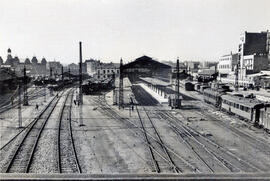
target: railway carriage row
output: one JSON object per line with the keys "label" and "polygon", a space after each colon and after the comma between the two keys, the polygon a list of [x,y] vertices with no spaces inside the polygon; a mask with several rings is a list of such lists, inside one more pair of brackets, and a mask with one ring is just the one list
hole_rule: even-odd
{"label": "railway carriage row", "polygon": [[221,88],[212,88],[205,86],[201,86],[197,91],[203,94],[203,98],[206,103],[209,103],[221,110],[237,116],[243,119],[253,123],[256,126],[258,126],[263,128],[268,131],[270,130],[270,103],[266,102],[263,102],[257,99],[253,96],[248,96],[244,97],[244,96],[240,94],[236,94],[231,92],[226,89]]}

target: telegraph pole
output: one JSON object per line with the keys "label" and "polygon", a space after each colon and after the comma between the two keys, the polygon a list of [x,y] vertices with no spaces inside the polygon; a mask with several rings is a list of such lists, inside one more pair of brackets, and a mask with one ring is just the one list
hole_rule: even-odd
{"label": "telegraph pole", "polygon": [[45,82],[43,80],[43,84],[44,96],[44,102],[46,102],[46,89]]}
{"label": "telegraph pole", "polygon": [[119,79],[119,110],[122,106],[123,108],[123,96],[124,98],[123,91],[123,62],[121,57],[120,62],[120,68],[119,66],[120,71],[118,72],[120,72]]}
{"label": "telegraph pole", "polygon": [[68,70],[69,76],[69,80],[71,80],[70,68],[70,66]]}
{"label": "telegraph pole", "polygon": [[24,106],[28,106],[29,104],[28,105],[28,100],[27,85],[27,81],[26,70],[25,65],[23,70],[24,72],[23,83],[24,81],[24,97],[23,104]]}
{"label": "telegraph pole", "polygon": [[238,91],[239,84],[238,83],[239,79],[238,81],[239,77],[238,78],[239,74],[239,62],[237,62],[235,72],[235,91]]}
{"label": "telegraph pole", "polygon": [[176,79],[175,94],[175,100],[176,98],[175,103],[176,105],[175,106],[176,108],[180,108],[180,100],[179,102],[180,94],[180,86],[179,88],[180,83],[179,78],[180,80],[179,69],[179,58],[177,58],[176,73]]}
{"label": "telegraph pole", "polygon": [[80,58],[79,69],[79,85],[80,83],[79,87],[80,85],[79,90],[79,97],[80,101],[79,99],[81,106],[83,103],[82,88],[82,42],[79,42],[79,54]]}
{"label": "telegraph pole", "polygon": [[63,65],[61,68],[62,81],[64,81],[64,76]]}
{"label": "telegraph pole", "polygon": [[238,71],[239,67],[237,66],[239,66],[237,62],[235,73],[235,91],[238,91],[238,75],[239,77],[238,73],[239,75]]}
{"label": "telegraph pole", "polygon": [[52,79],[52,67],[50,67],[50,79]]}
{"label": "telegraph pole", "polygon": [[21,84],[19,81],[18,94],[18,118],[19,128],[23,127],[22,126],[22,118],[21,103]]}
{"label": "telegraph pole", "polygon": [[79,66],[79,100],[80,98],[79,103],[79,126],[84,126],[82,116],[83,112],[82,111],[83,98],[82,93],[82,42],[79,42],[79,55],[80,59]]}
{"label": "telegraph pole", "polygon": [[[50,79],[52,82],[52,67],[50,67]],[[51,87],[50,90],[50,96],[53,96],[53,91]]]}

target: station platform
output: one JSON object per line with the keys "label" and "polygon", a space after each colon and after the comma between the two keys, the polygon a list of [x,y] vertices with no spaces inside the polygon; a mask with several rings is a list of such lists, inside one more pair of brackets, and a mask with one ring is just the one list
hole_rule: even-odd
{"label": "station platform", "polygon": [[154,91],[154,90],[150,88],[146,85],[142,83],[137,84],[139,85],[147,92],[152,96],[161,104],[167,104],[168,102],[168,98],[163,98],[165,97],[161,95],[161,93],[160,95],[158,91]]}
{"label": "station platform", "polygon": [[[150,91],[150,90],[154,92],[149,92],[154,94],[152,95],[156,95],[155,99],[163,99],[158,97],[162,97],[167,100],[166,103],[168,103],[168,97],[174,97],[175,93],[174,87],[169,83],[155,78],[151,78],[147,77],[145,78],[140,78],[145,86],[146,90]],[[194,98],[189,96],[186,94],[182,94],[180,90],[180,96],[181,96],[183,100],[195,100]],[[180,83],[180,87],[181,89],[181,85]],[[160,100],[159,102],[161,102]],[[150,89],[147,89],[148,88]]]}

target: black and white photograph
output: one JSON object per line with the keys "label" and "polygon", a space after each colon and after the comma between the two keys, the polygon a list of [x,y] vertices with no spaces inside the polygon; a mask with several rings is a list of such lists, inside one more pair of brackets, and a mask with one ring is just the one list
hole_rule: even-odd
{"label": "black and white photograph", "polygon": [[0,181],[57,180],[134,180],[138,181],[147,180],[216,181],[235,180],[270,181],[270,0],[0,0]]}

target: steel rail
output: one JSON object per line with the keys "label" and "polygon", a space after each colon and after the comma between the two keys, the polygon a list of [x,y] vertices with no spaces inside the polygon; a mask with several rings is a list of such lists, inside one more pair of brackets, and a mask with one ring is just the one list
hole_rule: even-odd
{"label": "steel rail", "polygon": [[137,113],[142,127],[144,131],[144,134],[146,141],[149,146],[147,147],[149,147],[149,151],[151,155],[153,164],[154,164],[155,169],[157,173],[160,173],[160,168],[158,163],[155,157],[151,146],[150,146],[151,144],[146,133],[146,131],[142,121],[141,117],[137,108],[137,105],[136,107]]}
{"label": "steel rail", "polygon": [[[164,145],[163,141],[160,136],[154,124],[153,123],[153,122],[150,117],[146,111],[145,107],[143,107],[144,111],[146,114],[154,130],[156,135],[157,135],[158,139],[161,144],[160,145],[165,152],[173,168],[176,173],[183,172],[180,168],[178,168],[172,159],[166,147],[162,146]],[[137,109],[137,106],[136,107]]]}
{"label": "steel rail", "polygon": [[[101,105],[105,108],[107,107],[107,109],[101,109],[104,110],[111,110],[112,113],[109,113],[114,115],[111,115],[111,116],[118,120],[122,121],[126,121],[123,123],[127,124],[127,122],[131,125],[132,125],[143,133],[144,133],[144,130],[134,123],[127,119],[123,118],[114,111],[113,110],[110,105],[108,105],[105,101],[105,106],[103,101],[102,103],[100,100],[96,100],[97,103],[98,101],[100,107],[102,108]],[[166,145],[164,144],[162,145],[165,147],[179,159],[183,161],[183,163],[193,171],[196,172],[200,172],[200,170],[199,169],[195,167],[187,161],[181,156],[178,154],[173,150]],[[152,139],[159,144],[161,144],[156,138],[147,131],[145,133]],[[153,146],[153,150],[165,161],[169,161],[161,155],[156,151],[154,147]]]}
{"label": "steel rail", "polygon": [[206,113],[206,116],[212,119],[212,120],[219,121],[219,125],[220,125],[231,131],[232,131],[233,134],[241,139],[247,143],[252,145],[256,147],[256,149],[257,149],[267,154],[269,154],[270,150],[270,146],[266,144],[259,139],[257,139],[253,137],[249,134],[241,131],[240,130],[228,125],[222,121],[220,121],[216,118]]}
{"label": "steel rail", "polygon": [[[179,128],[175,126],[171,125],[178,135],[179,136],[184,140],[186,145],[188,145],[188,146],[197,156],[211,171],[213,173],[215,172],[213,168],[211,168],[207,162],[203,159],[201,155],[194,150],[194,147],[191,142],[192,140],[196,143],[204,150],[210,155],[214,157],[216,160],[217,161],[221,163],[224,167],[230,171],[232,171],[227,165],[222,162],[224,160],[221,160],[214,154],[208,149],[207,150],[206,146],[201,143],[187,130],[183,128],[185,134],[186,132],[190,139],[191,140],[188,140],[184,139],[184,138],[179,130]],[[171,118],[163,114],[165,116],[166,116],[166,119],[169,118]]]}
{"label": "steel rail", "polygon": [[[9,105],[11,104],[4,106],[6,107],[1,107],[0,110],[0,114],[1,114],[7,111],[16,107],[17,105],[18,107],[18,101],[16,100],[13,105]],[[28,95],[29,96],[28,100],[33,100],[37,98],[41,97],[45,94],[41,93],[43,94],[30,96],[32,94]],[[39,91],[36,93],[40,92],[42,91]]]}
{"label": "steel rail", "polygon": [[17,147],[14,154],[13,155],[10,161],[9,162],[7,167],[4,172],[8,173],[11,168],[14,161],[19,152],[19,151],[23,144],[26,139],[31,131],[32,131],[33,128],[40,119],[42,115],[46,112],[51,105],[56,99],[56,96],[55,96],[46,107],[39,115],[37,118],[35,118],[32,124],[29,128],[21,141]]}
{"label": "steel rail", "polygon": [[78,157],[77,152],[75,146],[73,134],[71,122],[71,118],[72,106],[73,94],[72,92],[72,96],[69,109],[69,127],[70,135],[72,142],[72,148],[74,149],[72,149],[75,156],[76,162],[79,172],[79,173],[83,173],[82,172],[81,166],[80,166]]}
{"label": "steel rail", "polygon": [[[209,143],[211,144],[218,149],[223,151],[223,153],[225,153],[242,163],[257,171],[261,172],[262,171],[258,168],[254,166],[246,161],[241,159],[234,154],[228,150],[219,145],[211,140],[203,136],[198,132],[192,128],[183,124],[182,124],[181,120],[172,115],[170,115],[166,114],[174,119],[170,119],[173,120],[179,125],[180,122],[181,124],[180,126],[185,130],[192,135],[193,134],[195,134],[199,136],[199,138],[201,138],[207,142],[205,143]],[[233,165],[233,164],[228,161],[228,160],[219,158],[222,160],[220,161],[225,161],[231,165]],[[234,165],[235,169],[236,168],[240,170],[243,170],[238,167]],[[181,114],[183,118],[187,120],[187,118],[183,115],[180,113]],[[199,143],[200,141],[194,137]],[[204,145],[203,143],[200,144]],[[178,120],[177,122],[175,121]],[[213,152],[215,152],[214,150]]]}
{"label": "steel rail", "polygon": [[58,150],[57,154],[58,162],[58,167],[59,173],[63,173],[63,169],[61,159],[62,158],[61,153],[61,134],[62,122],[64,115],[65,109],[67,109],[66,105],[67,101],[71,94],[70,104],[68,108],[68,114],[69,124],[68,128],[69,130],[72,147],[72,152],[75,158],[76,165],[76,169],[77,167],[79,173],[81,173],[81,168],[79,164],[77,155],[75,150],[75,146],[73,136],[71,129],[71,110],[72,104],[73,90],[70,90],[67,94],[67,95],[61,108],[60,114],[59,116],[58,131],[57,142]]}
{"label": "steel rail", "polygon": [[38,134],[38,136],[36,140],[33,148],[32,149],[30,158],[28,162],[27,167],[26,173],[28,173],[33,160],[34,154],[36,150],[37,144],[38,146],[39,139],[43,130],[44,130],[45,126],[47,123],[50,117],[57,105],[60,99],[64,93],[63,91],[61,95],[59,96],[61,97],[58,97],[56,102],[52,109],[49,113],[49,114],[43,123],[43,124]]}

